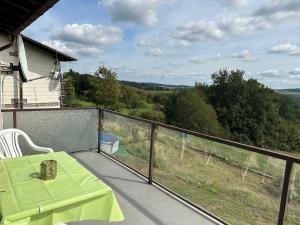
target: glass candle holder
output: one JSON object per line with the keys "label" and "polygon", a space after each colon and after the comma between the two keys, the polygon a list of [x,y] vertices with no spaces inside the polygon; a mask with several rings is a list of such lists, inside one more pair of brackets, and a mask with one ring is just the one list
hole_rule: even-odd
{"label": "glass candle holder", "polygon": [[55,178],[57,174],[57,161],[53,160],[45,160],[41,162],[40,167],[40,178],[44,180],[48,180],[55,179]]}

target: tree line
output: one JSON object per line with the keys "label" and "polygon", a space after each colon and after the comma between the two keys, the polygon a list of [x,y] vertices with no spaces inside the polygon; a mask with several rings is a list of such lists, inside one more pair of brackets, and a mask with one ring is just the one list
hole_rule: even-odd
{"label": "tree line", "polygon": [[119,111],[131,115],[167,123],[176,126],[252,145],[278,150],[300,152],[300,106],[293,99],[286,95],[278,93],[254,79],[245,79],[243,70],[221,70],[211,75],[212,81],[211,85],[196,83],[194,87],[177,90],[163,89],[150,90],[129,86],[128,83],[118,82],[117,73],[107,67],[100,67],[94,75],[81,74],[71,70],[65,74],[66,82],[66,92],[65,104],[71,105],[75,98],[92,102],[99,106]]}

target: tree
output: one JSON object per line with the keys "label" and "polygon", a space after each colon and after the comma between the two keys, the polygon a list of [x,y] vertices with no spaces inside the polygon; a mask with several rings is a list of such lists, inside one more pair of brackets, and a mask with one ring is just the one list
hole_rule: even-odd
{"label": "tree", "polygon": [[117,77],[117,73],[108,68],[101,66],[94,75],[98,76],[93,79],[94,80],[99,79],[100,82],[94,82],[92,83],[93,87],[90,91],[89,96],[92,96],[96,103],[101,105],[104,107],[114,109],[117,107],[118,100],[120,91],[118,82]]}
{"label": "tree", "polygon": [[254,79],[245,80],[243,77],[244,71],[237,70],[235,71],[220,70],[219,72],[212,75],[213,83],[209,89],[209,99],[215,108],[220,122],[231,134],[233,139],[241,142],[266,147],[277,147],[277,134],[280,123],[278,97],[276,93]]}
{"label": "tree", "polygon": [[204,98],[194,89],[187,89],[179,92],[173,95],[166,104],[165,109],[166,117],[168,123],[184,128],[208,134],[213,135],[223,136],[224,132],[218,122],[216,114],[212,106],[205,102]]}
{"label": "tree", "polygon": [[64,76],[64,84],[63,82],[61,91],[64,93],[62,93],[64,96],[63,101],[64,105],[70,106],[72,101],[75,97],[75,86],[74,88],[75,82],[73,76],[70,74],[74,71],[70,70],[69,73],[65,73]]}
{"label": "tree", "polygon": [[138,89],[126,85],[122,85],[124,86],[121,86],[120,97],[121,102],[123,102],[126,106],[128,108],[133,109],[143,105],[143,101],[145,101],[144,97],[142,93],[139,93]]}

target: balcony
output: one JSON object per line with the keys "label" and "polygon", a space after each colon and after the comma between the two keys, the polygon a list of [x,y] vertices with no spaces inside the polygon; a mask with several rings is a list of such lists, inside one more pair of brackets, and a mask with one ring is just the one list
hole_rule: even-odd
{"label": "balcony", "polygon": [[[300,159],[286,155],[209,136],[163,124],[123,115],[107,110],[94,108],[92,109],[70,109],[8,110],[4,112],[4,128],[16,127],[24,131],[31,136],[34,142],[42,146],[48,146],[53,148],[57,151],[64,151],[68,152],[113,189],[119,201],[125,216],[125,220],[122,224],[230,224],[237,225],[260,224],[266,225],[277,224],[293,225],[300,224]],[[110,156],[101,150],[99,143],[102,137],[99,133],[99,127],[105,132],[115,135],[119,141],[119,150]],[[22,149],[28,154],[32,154],[26,145],[22,143]],[[84,224],[105,224],[85,222]]]}
{"label": "balcony", "polygon": [[[118,224],[130,225],[139,224],[148,225],[187,224],[193,225],[195,224],[210,225],[219,224],[213,222],[207,217],[195,211],[157,188],[157,187],[147,184],[147,181],[131,172],[109,158],[96,152],[82,152],[73,154],[71,154],[92,172],[113,189],[116,196],[125,216],[125,221]],[[79,224],[100,225],[109,223],[89,222],[84,222]]]}

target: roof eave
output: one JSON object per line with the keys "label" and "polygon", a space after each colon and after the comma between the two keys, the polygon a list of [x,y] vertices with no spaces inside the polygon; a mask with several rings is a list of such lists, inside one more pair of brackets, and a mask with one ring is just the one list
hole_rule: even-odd
{"label": "roof eave", "polygon": [[49,8],[53,7],[53,5],[57,3],[60,0],[47,0],[35,11],[25,20],[17,27],[16,27],[14,31],[10,33],[11,36],[15,36],[25,29],[27,27],[38,18],[46,12]]}
{"label": "roof eave", "polygon": [[45,50],[57,55],[58,59],[63,62],[73,61],[77,61],[77,59],[73,57],[59,51],[39,42],[28,37],[24,35],[21,35],[24,41],[29,43],[40,48],[45,49]]}

